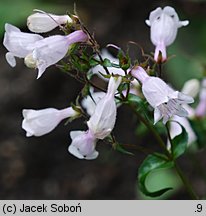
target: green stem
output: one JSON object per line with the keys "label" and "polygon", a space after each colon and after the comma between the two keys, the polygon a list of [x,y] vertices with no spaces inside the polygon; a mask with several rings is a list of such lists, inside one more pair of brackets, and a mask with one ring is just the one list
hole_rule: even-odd
{"label": "green stem", "polygon": [[[192,199],[198,199],[198,198],[193,189],[191,185],[186,177],[178,165],[176,160],[174,159],[173,159],[175,170],[176,168],[176,171],[181,179],[186,189],[190,195]],[[170,142],[171,146],[171,154],[172,156],[174,151],[173,148],[173,143],[170,133],[169,129],[168,124],[165,125],[167,132],[168,138]]]}
{"label": "green stem", "polygon": [[[193,189],[192,188],[192,187],[185,175],[184,175],[182,171],[178,165],[176,160],[173,158],[173,154],[169,152],[169,151],[165,145],[164,142],[160,136],[156,131],[151,123],[141,116],[142,115],[138,113],[134,106],[130,104],[130,106],[135,113],[138,118],[150,131],[158,142],[159,146],[163,149],[169,160],[174,162],[174,167],[176,170],[176,171],[181,179],[187,191],[191,198],[197,200],[195,199],[199,199],[198,198]],[[169,128],[166,126],[168,134],[169,139],[172,146],[172,140],[169,132]]]}
{"label": "green stem", "polygon": [[195,193],[191,185],[186,177],[183,173],[176,161],[174,159],[174,167],[176,170],[176,171],[181,179],[185,187],[193,200],[197,200],[198,198],[198,197]]}
{"label": "green stem", "polygon": [[164,143],[164,142],[158,133],[157,133],[152,124],[143,117],[141,116],[143,115],[139,114],[133,105],[130,104],[130,106],[135,113],[138,118],[150,131],[153,135],[154,137],[157,141],[160,146],[164,151],[168,158],[168,159],[172,160],[172,158],[167,148]]}
{"label": "green stem", "polygon": [[167,133],[167,134],[171,147],[171,155],[175,155],[172,153],[174,152],[173,147],[172,140],[169,129],[168,124],[165,125]]}

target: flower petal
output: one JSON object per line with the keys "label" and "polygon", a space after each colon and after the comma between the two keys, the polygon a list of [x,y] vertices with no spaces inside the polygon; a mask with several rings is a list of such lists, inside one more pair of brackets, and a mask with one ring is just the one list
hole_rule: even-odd
{"label": "flower petal", "polygon": [[189,103],[187,104],[192,103],[194,102],[194,99],[190,96],[184,94],[180,92],[178,94],[178,101],[181,103]]}
{"label": "flower petal", "polygon": [[68,150],[71,154],[80,159],[84,159],[84,156],[78,151],[77,147],[71,144],[68,148]]}
{"label": "flower petal", "polygon": [[6,57],[7,62],[8,62],[11,67],[15,67],[16,65],[16,61],[14,56],[11,52],[7,52],[5,57]]}
{"label": "flower petal", "polygon": [[70,134],[70,136],[72,140],[81,135],[85,133],[85,131],[71,131]]}
{"label": "flower petal", "polygon": [[154,126],[163,116],[161,113],[161,112],[157,106],[154,111]]}

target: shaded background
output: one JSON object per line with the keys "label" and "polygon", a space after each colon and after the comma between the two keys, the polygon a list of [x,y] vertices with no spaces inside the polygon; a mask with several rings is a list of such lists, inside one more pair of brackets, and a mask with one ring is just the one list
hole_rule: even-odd
{"label": "shaded background", "polygon": [[[70,142],[69,131],[84,128],[82,120],[77,120],[66,126],[62,123],[51,133],[41,137],[26,138],[25,133],[21,128],[22,117],[21,110],[27,108],[40,109],[50,107],[63,108],[69,105],[71,101],[75,99],[82,87],[79,83],[54,67],[50,67],[39,80],[36,80],[37,72],[25,67],[22,60],[17,60],[17,66],[13,69],[6,62],[4,57],[6,50],[1,44],[0,49],[0,63],[1,67],[0,80],[0,199],[146,199],[138,192],[137,181],[137,172],[139,166],[146,155],[136,151],[134,156],[125,155],[115,151],[109,146],[104,143],[99,142],[96,149],[101,153],[95,161],[84,161],[77,159],[68,153],[67,149]],[[200,77],[205,70],[206,42],[206,1],[168,1],[106,0],[102,1],[92,0],[76,1],[78,13],[91,32],[95,32],[96,38],[103,48],[109,43],[113,43],[125,49],[128,41],[138,42],[144,49],[146,53],[154,52],[154,48],[150,41],[149,30],[144,21],[149,16],[149,12],[159,6],[173,6],[177,11],[181,20],[187,19],[191,21],[190,26],[180,29],[176,42],[169,49],[169,54],[175,53],[176,57],[172,58],[165,68],[164,75],[176,88],[180,90],[185,80],[195,77]],[[26,27],[26,17],[31,14],[34,7],[51,13],[62,14],[73,11],[73,1],[57,0],[15,0],[0,1],[0,32],[3,40],[4,26],[6,22],[16,25],[24,31],[28,31]],[[135,135],[136,120],[130,110],[122,106],[118,111],[118,118],[114,132],[118,140],[122,143],[129,143],[148,146],[156,145],[150,136],[143,139]],[[200,151],[192,161],[190,155],[185,155],[180,159],[181,165],[191,180],[197,192],[202,196],[206,191],[205,176],[202,172],[205,162],[205,151]],[[189,199],[176,175],[171,171],[156,180],[157,187],[162,187],[163,183],[173,184],[175,191],[167,194],[166,199]],[[136,59],[140,54],[140,50],[134,47],[131,51],[131,56]],[[199,160],[202,166],[197,169],[194,161]]]}

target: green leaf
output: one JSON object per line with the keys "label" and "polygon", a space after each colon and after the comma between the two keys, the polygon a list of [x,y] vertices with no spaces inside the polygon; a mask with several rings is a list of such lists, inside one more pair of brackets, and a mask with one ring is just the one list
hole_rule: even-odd
{"label": "green leaf", "polygon": [[92,57],[89,61],[90,66],[93,67],[99,64],[100,64],[99,61],[93,58]]}
{"label": "green leaf", "polygon": [[82,98],[83,97],[85,97],[90,94],[90,85],[89,84],[85,84],[81,91]]}
{"label": "green leaf", "polygon": [[144,110],[145,112],[147,109],[147,107],[145,105],[145,101],[141,98],[138,96],[131,93],[129,93],[128,96],[128,102],[135,105],[136,106],[140,109]]}
{"label": "green leaf", "polygon": [[138,178],[139,188],[144,195],[152,197],[156,197],[160,196],[169,190],[173,189],[171,187],[163,188],[159,190],[155,191],[152,192],[148,190],[146,184],[146,180],[151,172],[159,169],[166,168],[170,168],[173,166],[173,162],[166,160],[164,155],[157,154],[155,155],[148,155],[139,168],[138,174]]}
{"label": "green leaf", "polygon": [[121,49],[118,53],[118,56],[117,54],[119,61],[119,65],[122,69],[126,71],[129,67],[130,68],[131,63],[131,59],[129,57],[128,53],[125,55]]}
{"label": "green leaf", "polygon": [[128,96],[128,101],[134,103],[138,105],[141,104],[145,103],[144,102],[140,97],[134,94],[130,93]]}
{"label": "green leaf", "polygon": [[182,125],[177,122],[174,122],[180,125],[182,129],[182,133],[179,135],[175,137],[174,138],[172,141],[172,151],[174,159],[175,159],[181,156],[186,151],[188,140],[188,135],[185,129]]}
{"label": "green leaf", "polygon": [[110,60],[106,58],[105,58],[103,62],[103,66],[108,67],[112,67],[112,64]]}

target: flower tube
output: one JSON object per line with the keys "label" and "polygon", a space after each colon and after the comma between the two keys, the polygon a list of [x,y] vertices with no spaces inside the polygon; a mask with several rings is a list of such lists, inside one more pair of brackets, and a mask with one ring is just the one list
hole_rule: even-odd
{"label": "flower tube", "polygon": [[52,131],[63,119],[71,117],[78,115],[78,113],[71,107],[60,110],[58,110],[53,108],[49,108],[38,110],[28,109],[24,109],[22,112],[24,118],[22,124],[22,128],[26,131],[26,135],[27,137],[34,136],[41,136],[46,134]]}
{"label": "flower tube", "polygon": [[117,89],[121,82],[121,77],[111,77],[109,81],[108,88],[106,95],[98,102],[94,111],[94,112],[87,123],[88,127],[92,132],[96,138],[101,139],[103,139],[110,134],[114,127],[116,119],[117,106],[116,105],[114,96]]}
{"label": "flower tube", "polygon": [[32,65],[33,67],[38,68],[38,75],[37,79],[40,78],[46,69],[48,67],[54,64],[55,64],[65,56],[71,44],[79,42],[86,42],[88,38],[88,37],[82,30],[78,30],[66,36],[58,35],[48,37],[41,40],[33,44],[28,44],[28,48],[34,51],[28,55],[25,59],[25,64],[28,66]]}
{"label": "flower tube", "polygon": [[133,68],[131,72],[132,75],[142,83],[142,90],[143,94],[148,102],[154,109],[154,124],[156,124],[159,120],[163,118],[163,123],[166,124],[166,123],[173,115],[177,115],[181,117],[186,117],[188,114],[186,110],[182,107],[182,104],[187,104],[192,103],[194,102],[193,98],[189,96],[178,91],[175,91],[162,80],[160,78],[149,76],[144,69],[139,66]]}

